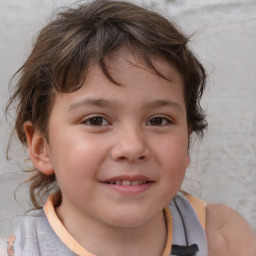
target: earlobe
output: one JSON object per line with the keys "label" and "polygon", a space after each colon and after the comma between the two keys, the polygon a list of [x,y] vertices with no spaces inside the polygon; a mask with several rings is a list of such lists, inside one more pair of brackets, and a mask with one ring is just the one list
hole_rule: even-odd
{"label": "earlobe", "polygon": [[51,162],[49,149],[47,141],[45,137],[39,130],[35,128],[31,121],[26,121],[23,126],[26,136],[29,152],[30,158],[33,164],[38,170],[47,175],[50,175],[54,173],[54,171]]}

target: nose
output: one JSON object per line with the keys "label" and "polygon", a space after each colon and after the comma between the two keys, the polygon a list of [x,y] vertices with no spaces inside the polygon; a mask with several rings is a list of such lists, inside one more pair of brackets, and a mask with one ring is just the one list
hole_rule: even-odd
{"label": "nose", "polygon": [[115,137],[114,144],[111,151],[111,157],[116,161],[129,161],[127,162],[141,161],[145,160],[149,158],[150,152],[149,148],[147,144],[147,140],[145,134],[143,134],[143,132],[138,129],[129,127],[124,128],[126,129],[120,129],[116,135]]}

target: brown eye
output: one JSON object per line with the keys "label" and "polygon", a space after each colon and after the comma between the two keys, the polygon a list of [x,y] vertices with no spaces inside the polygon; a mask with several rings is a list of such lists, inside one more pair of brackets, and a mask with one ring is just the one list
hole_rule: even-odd
{"label": "brown eye", "polygon": [[150,120],[150,124],[153,125],[162,125],[163,121],[163,118],[154,118]]}
{"label": "brown eye", "polygon": [[168,124],[172,122],[166,118],[162,117],[155,117],[151,119],[150,119],[147,124],[147,125],[154,126],[163,126]]}
{"label": "brown eye", "polygon": [[109,124],[109,122],[104,118],[99,116],[95,116],[95,117],[88,118],[84,123],[88,125],[95,126],[104,126]]}
{"label": "brown eye", "polygon": [[90,124],[90,125],[97,126],[98,126],[102,125],[103,121],[101,117],[95,117],[89,120]]}

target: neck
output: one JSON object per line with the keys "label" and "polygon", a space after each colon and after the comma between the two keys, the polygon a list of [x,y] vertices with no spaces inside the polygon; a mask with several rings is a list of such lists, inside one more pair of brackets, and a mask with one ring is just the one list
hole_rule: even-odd
{"label": "neck", "polygon": [[151,220],[139,227],[115,227],[100,223],[92,217],[84,216],[74,216],[74,214],[65,210],[60,206],[56,211],[63,224],[71,235],[87,250],[96,255],[113,256],[121,255],[126,256],[130,255],[137,256],[146,255],[150,256],[161,255],[165,247],[167,234],[166,222],[163,211],[161,212]]}

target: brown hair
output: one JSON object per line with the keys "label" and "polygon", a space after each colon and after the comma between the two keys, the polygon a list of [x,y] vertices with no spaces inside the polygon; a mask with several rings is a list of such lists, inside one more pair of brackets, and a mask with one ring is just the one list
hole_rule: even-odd
{"label": "brown hair", "polygon": [[[188,48],[188,37],[181,33],[172,22],[155,12],[147,10],[130,3],[119,1],[96,0],[88,4],[81,4],[74,8],[68,8],[60,11],[52,21],[42,29],[36,40],[33,50],[25,63],[17,72],[20,76],[6,109],[7,110],[16,101],[16,119],[15,128],[22,145],[27,146],[26,137],[23,128],[24,121],[30,120],[47,138],[47,125],[53,102],[55,92],[71,92],[80,88],[91,64],[98,64],[107,78],[116,83],[109,73],[105,61],[107,56],[121,48],[126,48],[138,56],[159,75],[162,76],[153,64],[153,58],[158,57],[175,66],[182,76],[184,83],[184,91],[187,113],[187,121],[190,130],[202,135],[207,124],[200,104],[200,100],[205,87],[206,75],[205,70],[196,57]],[[42,207],[38,201],[41,194],[49,193],[49,189],[56,186],[55,174],[48,176],[33,168],[33,175],[30,179],[31,183],[30,190],[31,200],[36,208]]]}

